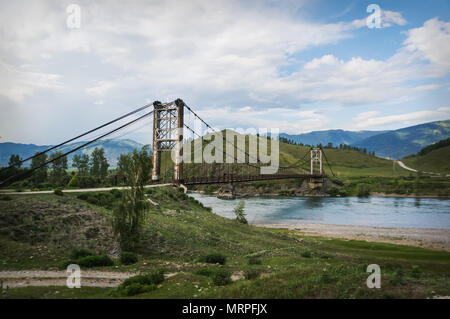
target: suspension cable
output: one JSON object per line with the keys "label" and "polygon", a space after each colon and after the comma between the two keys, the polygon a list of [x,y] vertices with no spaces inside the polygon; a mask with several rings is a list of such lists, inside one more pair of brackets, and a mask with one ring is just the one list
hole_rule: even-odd
{"label": "suspension cable", "polygon": [[23,173],[16,175],[12,176],[1,182],[0,181],[0,186],[4,186],[8,184],[11,180],[20,179],[25,177],[29,175],[36,170],[41,168],[59,159],[85,147],[113,133],[122,129],[127,126],[132,124],[148,116],[153,113],[153,110],[141,116],[127,123],[126,123],[119,127],[96,138],[81,145],[46,162],[42,164]]}
{"label": "suspension cable", "polygon": [[101,125],[97,127],[79,135],[75,137],[65,141],[57,145],[51,147],[43,151],[36,154],[11,165],[7,167],[0,169],[0,172],[7,170],[22,164],[23,163],[29,160],[39,156],[57,148],[62,146],[75,140],[107,126],[127,117],[143,110],[153,105],[154,104],[148,104],[128,113],[108,122]]}

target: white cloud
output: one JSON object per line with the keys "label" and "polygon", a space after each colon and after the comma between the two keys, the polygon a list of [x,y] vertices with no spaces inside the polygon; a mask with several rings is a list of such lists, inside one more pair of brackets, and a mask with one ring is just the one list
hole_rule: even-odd
{"label": "white cloud", "polygon": [[419,28],[415,28],[408,31],[408,37],[405,41],[406,46],[410,51],[419,52],[422,56],[438,66],[445,72],[450,72],[450,22],[445,22],[441,21],[436,17],[425,22],[423,26]]}
{"label": "white cloud", "polygon": [[[407,22],[403,17],[401,13],[387,10],[381,10],[381,14],[380,18],[381,24],[381,28],[385,28],[390,27],[394,24],[402,26],[407,24]],[[351,24],[353,27],[358,28],[367,27],[367,20],[371,21],[370,19],[374,20],[374,16],[375,12],[373,14],[366,18],[354,20]]]}
{"label": "white cloud", "polygon": [[105,95],[109,91],[117,86],[117,83],[116,83],[112,81],[98,81],[95,87],[87,88],[86,91],[87,93],[92,95],[101,96]]}
{"label": "white cloud", "polygon": [[446,120],[450,118],[450,107],[441,107],[434,110],[419,111],[394,115],[378,116],[382,113],[378,111],[374,111],[364,112],[359,114],[352,120],[356,123],[356,127],[362,128],[377,127],[381,127],[385,125],[392,124],[394,123],[398,125],[408,126],[423,123],[429,121]]}
{"label": "white cloud", "polygon": [[32,70],[31,66],[27,65],[23,65],[18,67],[5,63],[0,58],[0,94],[10,99],[15,102],[23,102],[26,97],[32,95],[37,90],[53,90],[55,89],[60,90],[65,86],[61,83],[62,77],[57,74],[45,73]]}

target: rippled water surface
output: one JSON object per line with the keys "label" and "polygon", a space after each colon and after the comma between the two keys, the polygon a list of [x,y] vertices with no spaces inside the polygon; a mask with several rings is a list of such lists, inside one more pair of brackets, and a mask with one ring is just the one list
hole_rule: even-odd
{"label": "rippled water surface", "polygon": [[[426,198],[389,198],[377,197],[365,198],[351,197],[339,198],[303,197],[281,198],[252,198],[244,199],[247,218],[250,223],[288,223],[292,222],[329,224],[398,227],[437,228],[450,229],[450,200],[446,199]],[[205,205],[211,207],[214,213],[225,217],[234,218],[233,210],[239,200],[222,200],[215,197],[201,194],[189,194]]]}

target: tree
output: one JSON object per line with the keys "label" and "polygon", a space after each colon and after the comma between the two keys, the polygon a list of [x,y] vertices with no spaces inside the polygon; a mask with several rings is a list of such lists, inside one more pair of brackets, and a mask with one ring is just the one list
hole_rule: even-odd
{"label": "tree", "polygon": [[91,175],[101,179],[105,178],[108,172],[108,169],[109,165],[105,156],[103,148],[95,148],[91,155],[91,169],[90,167]]}
{"label": "tree", "polygon": [[[34,186],[37,186],[47,180],[47,167],[44,166],[34,171],[31,177],[32,183],[33,181]],[[42,165],[47,161],[47,154],[44,153],[36,157],[32,158],[31,166],[31,170],[41,166]],[[34,154],[37,155],[38,153]]]}
{"label": "tree", "polygon": [[64,183],[64,179],[67,175],[66,171],[68,167],[68,164],[67,157],[65,156],[58,158],[58,157],[62,155],[62,152],[58,151],[50,155],[50,160],[57,159],[51,163],[52,169],[50,175],[50,179],[52,183],[53,184],[57,186],[62,186]]}
{"label": "tree", "polygon": [[121,154],[118,159],[117,166],[117,173],[122,177],[126,177],[128,171],[129,171],[131,163],[131,153],[127,153],[129,154]]}
{"label": "tree", "polygon": [[74,155],[72,161],[72,167],[76,167],[78,171],[78,175],[80,176],[84,176],[88,175],[89,171],[89,155],[85,154],[81,155]]}
{"label": "tree", "polygon": [[145,212],[148,208],[149,204],[145,197],[144,186],[147,182],[150,176],[151,168],[151,161],[147,149],[149,148],[145,145],[140,152],[134,149],[130,157],[129,167],[126,176],[130,186],[130,190],[126,190],[118,206],[113,210],[113,226],[114,232],[117,237],[121,247],[124,250],[133,250],[141,237],[142,228],[145,218]]}
{"label": "tree", "polygon": [[234,209],[233,211],[236,216],[236,220],[241,223],[244,224],[248,224],[248,220],[247,222],[245,215],[246,216],[244,209],[245,205],[245,202],[241,200],[238,204]]}
{"label": "tree", "polygon": [[22,165],[20,156],[17,154],[12,154],[10,157],[9,161],[8,166],[14,166],[18,168],[22,167],[20,166]]}

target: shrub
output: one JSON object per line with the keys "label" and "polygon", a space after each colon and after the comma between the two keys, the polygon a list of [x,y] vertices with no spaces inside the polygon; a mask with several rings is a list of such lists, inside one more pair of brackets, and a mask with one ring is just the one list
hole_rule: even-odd
{"label": "shrub", "polygon": [[13,200],[12,199],[12,197],[7,195],[0,195],[0,200],[7,201]]}
{"label": "shrub", "polygon": [[369,196],[370,194],[370,190],[367,184],[358,184],[357,187],[357,196],[364,197]]}
{"label": "shrub", "polygon": [[75,263],[82,267],[90,268],[91,267],[110,266],[114,264],[111,258],[106,255],[93,255],[89,256],[83,257],[77,259]]}
{"label": "shrub", "polygon": [[244,224],[248,224],[248,221],[246,220],[244,208],[245,207],[245,203],[244,201],[240,201],[233,211],[236,216],[236,220],[241,223]]}
{"label": "shrub", "polygon": [[57,189],[55,189],[54,192],[55,195],[62,196],[64,195],[61,189],[59,188]]}
{"label": "shrub", "polygon": [[122,197],[122,192],[120,190],[116,189],[113,189],[109,191],[110,193],[111,194],[116,198],[118,199]]}
{"label": "shrub", "polygon": [[218,253],[214,253],[212,254],[207,255],[204,257],[204,261],[207,263],[215,264],[217,263],[223,265],[225,264],[226,260],[226,256],[223,255]]}
{"label": "shrub", "polygon": [[411,277],[415,278],[416,279],[420,278],[421,274],[421,270],[420,270],[419,266],[415,265],[413,265],[411,271]]}
{"label": "shrub", "polygon": [[303,257],[308,258],[312,257],[312,255],[310,251],[304,251],[306,252],[302,252],[301,255]]}
{"label": "shrub", "polygon": [[138,275],[128,278],[122,282],[120,286],[119,285],[119,289],[125,289],[129,286],[134,285],[132,284],[149,285],[157,285],[163,282],[164,280],[164,272],[163,270],[159,270],[151,273],[142,275]]}
{"label": "shrub", "polygon": [[224,269],[219,269],[219,270],[215,272],[212,279],[214,284],[218,286],[222,286],[230,284],[232,281],[230,277],[230,272]]}
{"label": "shrub", "polygon": [[262,260],[260,258],[254,257],[250,257],[248,261],[249,265],[260,265],[262,264]]}
{"label": "shrub", "polygon": [[195,271],[195,274],[209,277],[213,275],[215,273],[214,269],[210,268],[202,268]]}
{"label": "shrub", "polygon": [[81,249],[76,249],[72,250],[71,255],[70,253],[70,258],[73,259],[78,259],[84,257],[95,255],[94,253],[89,250],[85,248],[79,248]]}
{"label": "shrub", "polygon": [[244,275],[245,279],[250,280],[258,278],[260,274],[260,271],[253,269],[249,269],[244,272]]}
{"label": "shrub", "polygon": [[120,257],[120,262],[125,265],[130,265],[135,263],[138,261],[138,257],[135,253],[131,252],[121,252]]}
{"label": "shrub", "polygon": [[88,194],[79,194],[81,195],[77,195],[77,198],[81,200],[87,200],[88,198]]}
{"label": "shrub", "polygon": [[406,283],[404,279],[404,273],[402,269],[400,268],[399,268],[395,270],[391,278],[390,279],[389,283],[395,286],[398,285],[405,285]]}
{"label": "shrub", "polygon": [[157,288],[155,284],[145,285],[138,283],[134,283],[122,289],[121,290],[122,294],[126,295],[127,296],[132,296],[143,293],[151,291],[156,289]]}
{"label": "shrub", "polygon": [[79,181],[78,174],[74,174],[70,180],[68,184],[68,187],[79,187]]}

